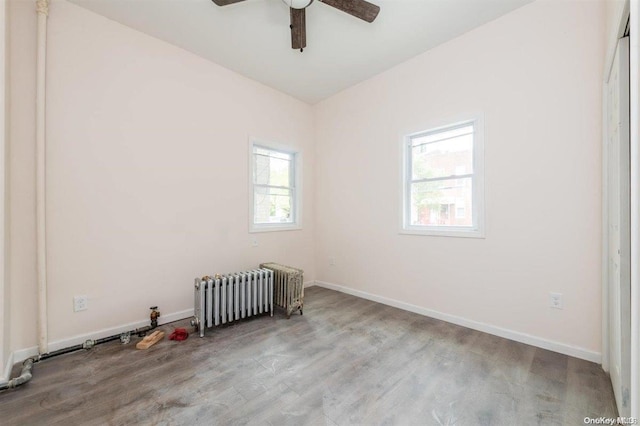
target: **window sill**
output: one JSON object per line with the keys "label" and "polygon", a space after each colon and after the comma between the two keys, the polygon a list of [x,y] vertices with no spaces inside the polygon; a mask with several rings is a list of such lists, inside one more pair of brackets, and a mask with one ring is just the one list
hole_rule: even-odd
{"label": "window sill", "polygon": [[485,236],[483,231],[475,229],[463,230],[465,229],[432,229],[408,228],[404,228],[399,231],[399,234],[405,235],[424,236],[449,237],[460,238],[469,238],[484,239]]}
{"label": "window sill", "polygon": [[285,225],[275,224],[273,225],[250,225],[249,233],[275,232],[278,231],[290,231],[301,230],[302,228],[299,224],[291,224]]}

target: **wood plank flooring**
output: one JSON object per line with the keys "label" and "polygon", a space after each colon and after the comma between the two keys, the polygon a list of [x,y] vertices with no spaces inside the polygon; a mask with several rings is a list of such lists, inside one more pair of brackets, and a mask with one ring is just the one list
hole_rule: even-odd
{"label": "wood plank flooring", "polygon": [[[210,329],[202,339],[193,333],[184,343],[164,340],[144,352],[135,349],[136,338],[126,346],[114,341],[86,351],[56,357],[36,364],[32,381],[18,389],[0,393],[0,416],[2,425],[126,425],[130,424],[171,425],[484,425],[582,425],[585,417],[617,416],[610,381],[598,365],[443,322],[318,287],[306,289],[304,316],[294,314],[288,321],[282,313],[248,320],[224,328]],[[161,327],[168,334],[181,322]]]}

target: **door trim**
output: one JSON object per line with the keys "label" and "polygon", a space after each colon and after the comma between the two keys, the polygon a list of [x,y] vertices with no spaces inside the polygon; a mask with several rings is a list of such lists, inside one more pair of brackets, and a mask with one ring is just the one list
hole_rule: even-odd
{"label": "door trim", "polygon": [[631,361],[631,388],[630,392],[631,406],[631,417],[640,417],[640,261],[639,257],[640,251],[640,138],[639,130],[640,122],[640,67],[640,0],[630,0],[630,172],[631,178],[630,187],[631,209]]}

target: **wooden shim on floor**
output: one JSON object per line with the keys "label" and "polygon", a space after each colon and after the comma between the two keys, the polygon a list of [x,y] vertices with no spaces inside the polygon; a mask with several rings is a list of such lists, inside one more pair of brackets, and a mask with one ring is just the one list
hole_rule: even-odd
{"label": "wooden shim on floor", "polygon": [[147,336],[143,338],[143,340],[137,343],[136,348],[139,349],[147,349],[159,341],[164,337],[165,333],[161,331],[154,331],[154,332]]}

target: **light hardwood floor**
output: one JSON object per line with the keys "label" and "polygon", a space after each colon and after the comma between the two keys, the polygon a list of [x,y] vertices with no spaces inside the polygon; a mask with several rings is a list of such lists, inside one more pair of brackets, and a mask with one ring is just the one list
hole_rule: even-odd
{"label": "light hardwood floor", "polygon": [[[33,380],[19,389],[0,393],[0,423],[4,425],[100,425],[104,424],[229,425],[235,424],[310,425],[582,425],[585,417],[614,417],[616,413],[610,381],[598,365],[443,322],[318,287],[306,289],[304,316],[294,314],[288,321],[282,313],[248,320],[224,328],[210,329],[202,339],[193,334],[184,343],[165,340],[146,351],[135,350],[136,337],[128,346],[113,341],[93,349],[57,357],[35,364]],[[176,324],[160,327],[169,334]]]}

